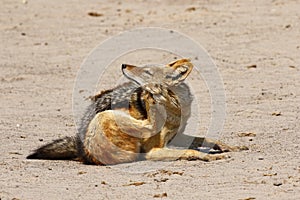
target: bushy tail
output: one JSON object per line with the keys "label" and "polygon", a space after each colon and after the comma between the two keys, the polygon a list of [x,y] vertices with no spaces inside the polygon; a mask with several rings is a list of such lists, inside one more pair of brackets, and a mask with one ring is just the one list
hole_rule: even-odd
{"label": "bushy tail", "polygon": [[34,151],[35,152],[28,156],[27,155],[27,159],[39,159],[60,160],[69,160],[73,159],[78,158],[78,147],[77,138],[75,137],[65,137],[65,138],[54,140],[54,141],[39,148]]}

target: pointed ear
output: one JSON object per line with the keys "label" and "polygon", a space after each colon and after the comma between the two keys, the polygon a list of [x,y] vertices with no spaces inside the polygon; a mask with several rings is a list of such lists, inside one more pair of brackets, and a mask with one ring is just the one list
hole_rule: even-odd
{"label": "pointed ear", "polygon": [[167,67],[168,67],[172,69],[171,71],[173,71],[165,76],[167,77],[165,77],[167,81],[165,82],[169,85],[174,85],[185,80],[188,75],[189,75],[193,68],[193,64],[191,63],[189,59],[182,59],[175,61],[168,64]]}

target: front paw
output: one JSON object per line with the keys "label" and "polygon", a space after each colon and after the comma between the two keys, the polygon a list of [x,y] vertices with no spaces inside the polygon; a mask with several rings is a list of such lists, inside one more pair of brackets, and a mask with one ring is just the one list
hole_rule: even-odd
{"label": "front paw", "polygon": [[207,154],[204,158],[203,156],[202,160],[208,162],[218,160],[226,159],[230,158],[230,155],[222,153],[223,154]]}
{"label": "front paw", "polygon": [[220,150],[218,151],[225,152],[237,152],[247,150],[248,150],[250,149],[246,146],[232,146],[219,142],[217,142],[214,147],[213,149]]}

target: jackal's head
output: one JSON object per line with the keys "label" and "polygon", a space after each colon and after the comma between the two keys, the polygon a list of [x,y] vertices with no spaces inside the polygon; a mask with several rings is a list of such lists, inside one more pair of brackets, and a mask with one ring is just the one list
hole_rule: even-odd
{"label": "jackal's head", "polygon": [[181,59],[170,63],[166,65],[148,65],[141,67],[126,64],[122,64],[122,71],[125,77],[141,86],[153,83],[162,85],[167,86],[171,86],[176,85],[183,81],[184,81],[191,71],[193,67],[193,65],[190,61],[189,59]]}

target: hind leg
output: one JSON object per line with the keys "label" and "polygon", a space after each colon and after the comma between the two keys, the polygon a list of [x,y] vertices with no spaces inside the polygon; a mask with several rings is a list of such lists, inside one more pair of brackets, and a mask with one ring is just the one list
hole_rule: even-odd
{"label": "hind leg", "polygon": [[99,164],[103,164],[107,165],[128,162],[132,162],[138,159],[140,154],[141,139],[145,137],[149,137],[152,133],[151,126],[147,120],[137,120],[126,113],[121,111],[112,110],[108,110],[97,114],[90,123],[87,130],[84,140],[83,144],[84,154],[88,163]]}
{"label": "hind leg", "polygon": [[126,133],[134,134],[128,129],[133,125],[129,126],[128,123],[131,122],[130,116],[126,115],[120,115],[120,113],[112,111],[104,111],[96,115],[90,123],[87,130],[84,141],[84,152],[87,158],[90,163],[108,165],[135,161],[140,150],[139,138],[132,136]]}

